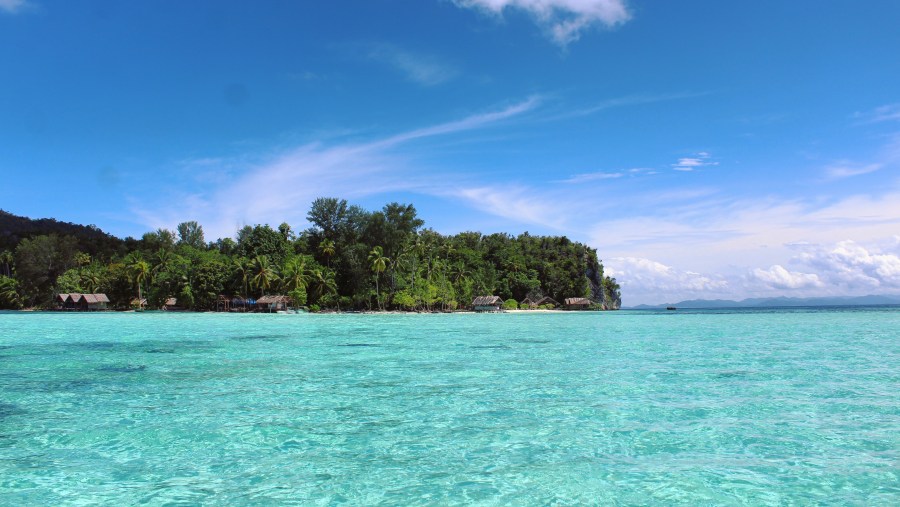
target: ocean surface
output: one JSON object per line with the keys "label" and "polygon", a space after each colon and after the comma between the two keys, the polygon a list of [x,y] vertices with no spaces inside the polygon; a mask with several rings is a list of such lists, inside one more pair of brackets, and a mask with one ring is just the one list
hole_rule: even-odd
{"label": "ocean surface", "polygon": [[471,315],[256,315],[137,313],[64,314],[0,313],[0,505],[566,505],[900,505],[900,307],[857,308]]}

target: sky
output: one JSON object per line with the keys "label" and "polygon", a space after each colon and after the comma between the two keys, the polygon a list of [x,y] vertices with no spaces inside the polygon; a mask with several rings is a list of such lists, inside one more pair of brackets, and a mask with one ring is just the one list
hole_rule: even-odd
{"label": "sky", "polygon": [[95,225],[122,238],[196,219],[210,240],[234,235],[242,225],[289,223],[296,230],[307,228],[306,214],[314,198],[333,195],[374,211],[389,202],[413,203],[427,226],[446,234],[469,231],[564,235],[597,248],[608,274],[620,281],[624,305],[724,298],[890,294],[900,292],[900,2],[817,1],[483,0],[228,1],[0,0],[0,208],[17,215]]}

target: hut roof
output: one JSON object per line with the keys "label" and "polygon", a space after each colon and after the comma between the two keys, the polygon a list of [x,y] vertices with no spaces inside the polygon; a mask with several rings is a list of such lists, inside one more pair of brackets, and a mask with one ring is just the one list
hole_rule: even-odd
{"label": "hut roof", "polygon": [[565,305],[589,305],[593,303],[590,299],[581,297],[583,298],[565,298]]}
{"label": "hut roof", "polygon": [[287,303],[291,300],[289,296],[281,295],[265,295],[257,300],[257,304]]}
{"label": "hut roof", "polygon": [[90,304],[103,303],[109,303],[110,301],[106,295],[102,293],[94,294],[68,293],[61,293],[57,295],[57,300],[64,303],[68,301],[75,303],[77,303],[84,299],[86,303]]}
{"label": "hut roof", "polygon": [[164,304],[166,306],[175,306],[177,303],[177,299],[173,297],[169,297],[171,298],[167,298]]}
{"label": "hut roof", "polygon": [[548,296],[542,298],[535,303],[540,306],[540,305],[551,304],[558,306],[559,304],[557,301],[552,298]]}
{"label": "hut roof", "polygon": [[500,304],[502,303],[501,298],[497,296],[479,296],[474,299],[472,305],[475,306],[488,306]]}
{"label": "hut roof", "polygon": [[85,298],[86,303],[91,304],[105,303],[109,303],[110,301],[106,295],[102,293],[96,294],[86,294],[80,295]]}

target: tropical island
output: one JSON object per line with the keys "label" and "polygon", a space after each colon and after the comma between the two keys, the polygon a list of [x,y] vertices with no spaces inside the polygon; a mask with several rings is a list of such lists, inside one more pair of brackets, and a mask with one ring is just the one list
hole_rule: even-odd
{"label": "tropical island", "polygon": [[179,223],[175,231],[160,228],[139,238],[117,238],[97,228],[48,219],[34,220],[0,211],[0,309],[51,309],[61,307],[69,294],[105,294],[104,307],[120,310],[174,308],[196,311],[247,310],[258,301],[279,301],[314,311],[451,311],[467,308],[486,295],[502,309],[553,307],[567,300],[582,309],[618,309],[621,304],[620,288],[615,279],[605,275],[596,250],[562,236],[541,236],[470,232],[446,236],[427,228],[412,204],[390,203],[377,211],[369,211],[338,198],[325,197],[314,200],[306,217],[311,227],[296,233],[289,224],[244,226],[234,237],[207,241],[201,225],[194,221]]}

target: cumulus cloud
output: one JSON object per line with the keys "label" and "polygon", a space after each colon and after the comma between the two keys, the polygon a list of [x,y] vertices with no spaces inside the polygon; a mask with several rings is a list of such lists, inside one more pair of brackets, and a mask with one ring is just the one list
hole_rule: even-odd
{"label": "cumulus cloud", "polygon": [[501,16],[505,9],[518,9],[529,13],[549,34],[553,41],[562,46],[578,40],[584,30],[597,25],[611,27],[624,23],[630,19],[631,15],[624,0],[454,0],[457,5],[468,8],[475,8]]}
{"label": "cumulus cloud", "polygon": [[819,288],[825,286],[816,274],[811,274],[789,271],[780,265],[773,265],[767,270],[757,268],[752,271],[752,276],[770,287],[778,289],[796,289]]}
{"label": "cumulus cloud", "polygon": [[630,300],[647,301],[672,301],[700,296],[707,297],[726,294],[730,288],[729,282],[720,276],[706,275],[691,271],[683,271],[650,259],[637,257],[615,257],[605,261],[606,274],[616,278],[622,287],[622,291]]}
{"label": "cumulus cloud", "polygon": [[900,289],[900,256],[897,251],[887,251],[877,247],[865,246],[854,241],[846,240],[829,246],[813,245],[805,246],[795,260],[817,271],[820,277],[837,286],[850,291],[880,289]]}

